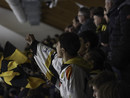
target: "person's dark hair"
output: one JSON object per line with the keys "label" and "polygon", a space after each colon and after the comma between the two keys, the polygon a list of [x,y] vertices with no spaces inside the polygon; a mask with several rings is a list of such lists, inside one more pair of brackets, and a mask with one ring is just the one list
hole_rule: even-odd
{"label": "person's dark hair", "polygon": [[78,17],[79,16],[75,16],[75,18],[74,18],[76,22],[79,22]]}
{"label": "person's dark hair", "polygon": [[90,18],[93,18],[93,14],[95,9],[95,7],[91,7],[89,8],[90,12]]}
{"label": "person's dark hair", "polygon": [[89,10],[91,11],[92,9],[92,11],[96,8],[94,7],[90,7]]}
{"label": "person's dark hair", "polygon": [[101,98],[130,98],[130,88],[125,82],[121,81],[112,81],[108,82],[104,84],[99,88],[98,97]]}
{"label": "person's dark hair", "polygon": [[109,81],[113,81],[117,80],[117,79],[116,75],[112,72],[108,71],[104,71],[100,73],[90,80],[89,83],[90,86],[95,86],[96,88],[100,88],[103,84],[109,82]]}
{"label": "person's dark hair", "polygon": [[67,51],[69,55],[73,56],[77,56],[77,53],[80,47],[80,41],[78,35],[74,34],[76,33],[71,33],[65,32],[67,33],[63,33],[59,38],[59,40],[61,47],[62,48],[63,48]]}
{"label": "person's dark hair", "polygon": [[79,9],[79,13],[80,12],[86,17],[84,18],[88,18],[86,19],[90,18],[90,11],[87,7],[83,7]]}
{"label": "person's dark hair", "polygon": [[95,8],[95,9],[93,14],[100,17],[104,17],[104,8],[100,7],[99,7]]}
{"label": "person's dark hair", "polygon": [[92,49],[98,46],[99,42],[99,40],[97,34],[95,32],[91,31],[88,30],[88,31],[81,32],[79,35],[79,37],[81,37],[84,41],[84,43],[90,42],[90,47],[88,48]]}

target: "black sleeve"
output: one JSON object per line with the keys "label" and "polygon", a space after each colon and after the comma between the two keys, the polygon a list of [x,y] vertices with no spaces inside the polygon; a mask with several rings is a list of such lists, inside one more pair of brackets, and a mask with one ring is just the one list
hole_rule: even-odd
{"label": "black sleeve", "polygon": [[109,36],[108,29],[105,30],[105,31],[101,33],[101,42],[106,43],[104,44],[108,44],[109,40]]}

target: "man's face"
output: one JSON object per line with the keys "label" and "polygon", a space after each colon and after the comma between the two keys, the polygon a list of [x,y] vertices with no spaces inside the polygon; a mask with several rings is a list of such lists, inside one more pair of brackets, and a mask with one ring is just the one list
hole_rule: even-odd
{"label": "man's face", "polygon": [[94,15],[94,22],[97,28],[101,23],[101,18],[98,16]]}
{"label": "man's face", "polygon": [[99,98],[98,95],[98,89],[94,86],[92,87],[93,91],[93,97],[95,98]]}
{"label": "man's face", "polygon": [[82,14],[79,10],[78,15],[78,17],[79,23],[83,24],[85,22],[85,18],[83,14],[83,12]]}
{"label": "man's face", "polygon": [[112,6],[112,2],[105,1],[105,7],[107,14]]}
{"label": "man's face", "polygon": [[56,47],[57,54],[59,58],[62,58],[63,55],[61,50],[60,43],[58,40]]}

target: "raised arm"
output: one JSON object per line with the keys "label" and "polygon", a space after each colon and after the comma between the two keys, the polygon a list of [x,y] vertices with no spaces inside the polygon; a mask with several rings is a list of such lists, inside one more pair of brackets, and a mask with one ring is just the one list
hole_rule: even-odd
{"label": "raised arm", "polygon": [[49,80],[56,82],[56,79],[53,78],[57,78],[59,77],[57,73],[58,72],[59,74],[60,69],[61,64],[62,66],[62,60],[57,58],[56,51],[49,47],[43,44],[38,42],[35,38],[34,35],[30,34],[28,34],[25,39],[26,39],[27,43],[31,46],[30,47],[32,50],[34,54],[34,58],[37,64],[41,70],[47,78]]}
{"label": "raised arm", "polygon": [[36,54],[37,50],[37,44],[39,43],[35,38],[33,34],[30,34],[26,35],[25,39],[30,46],[31,50],[32,48],[33,54],[37,55]]}

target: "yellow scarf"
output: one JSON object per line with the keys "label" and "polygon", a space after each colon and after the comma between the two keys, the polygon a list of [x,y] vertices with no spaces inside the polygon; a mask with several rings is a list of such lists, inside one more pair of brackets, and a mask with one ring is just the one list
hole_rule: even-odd
{"label": "yellow scarf", "polygon": [[90,71],[93,67],[94,66],[90,63],[85,61],[83,58],[79,57],[76,57],[72,58],[65,62],[64,64],[74,64],[82,68],[87,71]]}

